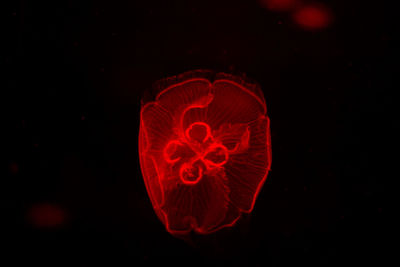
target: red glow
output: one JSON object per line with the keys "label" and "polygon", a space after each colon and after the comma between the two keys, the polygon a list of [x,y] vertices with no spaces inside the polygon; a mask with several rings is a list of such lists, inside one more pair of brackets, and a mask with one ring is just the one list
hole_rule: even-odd
{"label": "red glow", "polygon": [[147,190],[155,211],[170,233],[175,234],[184,234],[193,230],[199,233],[207,234],[228,226],[233,226],[243,212],[248,213],[252,211],[256,198],[267,176],[271,162],[269,119],[266,115],[266,105],[261,89],[256,86],[239,82],[237,77],[223,74],[222,78],[211,81],[204,78],[195,78],[192,72],[185,78],[180,77],[179,82],[162,89],[154,101],[142,106],[139,139],[139,151],[141,167]]}
{"label": "red glow", "polygon": [[31,224],[36,227],[41,228],[51,228],[61,226],[65,221],[65,212],[58,205],[46,203],[41,204],[34,204],[28,212],[28,218]]}
{"label": "red glow", "polygon": [[305,6],[297,10],[293,15],[293,19],[298,25],[304,29],[309,30],[316,30],[325,28],[331,24],[332,20],[332,15],[330,11],[325,7],[320,5],[310,6]]}
{"label": "red glow", "polygon": [[300,0],[260,0],[262,6],[272,11],[288,11],[294,8],[298,5],[299,1]]}

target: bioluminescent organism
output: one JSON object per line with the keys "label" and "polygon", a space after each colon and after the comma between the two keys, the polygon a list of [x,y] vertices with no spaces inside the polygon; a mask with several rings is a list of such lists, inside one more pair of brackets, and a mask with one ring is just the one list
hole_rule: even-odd
{"label": "bioluminescent organism", "polygon": [[270,124],[262,91],[257,85],[246,83],[239,78],[226,74],[216,74],[211,78],[196,76],[196,71],[185,75],[167,79],[169,84],[161,88],[153,101],[143,104],[140,117],[139,150],[141,169],[148,193],[155,211],[159,218],[171,234],[184,234],[193,231],[203,234],[207,234],[228,226],[233,226],[243,213],[251,213],[257,197],[270,169],[271,159]]}

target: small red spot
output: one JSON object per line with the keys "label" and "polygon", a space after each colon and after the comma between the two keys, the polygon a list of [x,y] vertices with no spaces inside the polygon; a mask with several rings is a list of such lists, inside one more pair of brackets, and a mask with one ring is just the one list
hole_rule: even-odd
{"label": "small red spot", "polygon": [[293,16],[293,20],[302,28],[306,30],[317,30],[322,29],[327,27],[331,24],[332,20],[332,15],[330,11],[327,7],[320,5],[309,5],[301,8],[294,12]]}
{"label": "small red spot", "polygon": [[84,115],[82,115],[81,118],[82,121],[86,119]]}
{"label": "small red spot", "polygon": [[294,8],[298,5],[299,1],[300,0],[260,0],[260,4],[267,9],[268,9],[272,11],[288,11]]}
{"label": "small red spot", "polygon": [[35,227],[42,228],[49,228],[58,227],[64,224],[66,215],[63,209],[59,205],[55,204],[44,203],[42,204],[36,204],[32,206],[28,212],[28,219],[31,224]]}

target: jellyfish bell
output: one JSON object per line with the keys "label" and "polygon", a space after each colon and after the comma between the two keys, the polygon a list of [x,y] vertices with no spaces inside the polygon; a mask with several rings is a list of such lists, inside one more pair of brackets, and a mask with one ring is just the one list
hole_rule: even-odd
{"label": "jellyfish bell", "polygon": [[242,214],[251,212],[258,194],[266,179],[271,166],[271,150],[269,120],[263,93],[257,84],[248,82],[242,77],[227,74],[201,70],[196,70],[156,82],[156,92],[153,100],[144,102],[140,113],[139,148],[140,165],[147,191],[156,214],[165,226],[167,231],[175,235],[183,235],[193,232],[201,234],[208,234],[233,225],[238,221]]}

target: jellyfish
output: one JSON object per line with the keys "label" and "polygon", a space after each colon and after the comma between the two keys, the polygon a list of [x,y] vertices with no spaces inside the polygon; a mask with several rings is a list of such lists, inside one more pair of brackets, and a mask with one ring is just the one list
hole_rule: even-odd
{"label": "jellyfish", "polygon": [[140,114],[139,147],[140,166],[147,191],[155,212],[170,234],[179,235],[190,233],[209,234],[226,227],[231,227],[239,220],[243,213],[250,213],[253,209],[257,197],[267,177],[271,164],[271,152],[270,121],[267,115],[266,103],[262,91],[257,84],[247,82],[241,77],[223,73],[213,73],[209,71],[196,70],[162,80],[157,84],[158,92],[150,102],[143,101]]}

